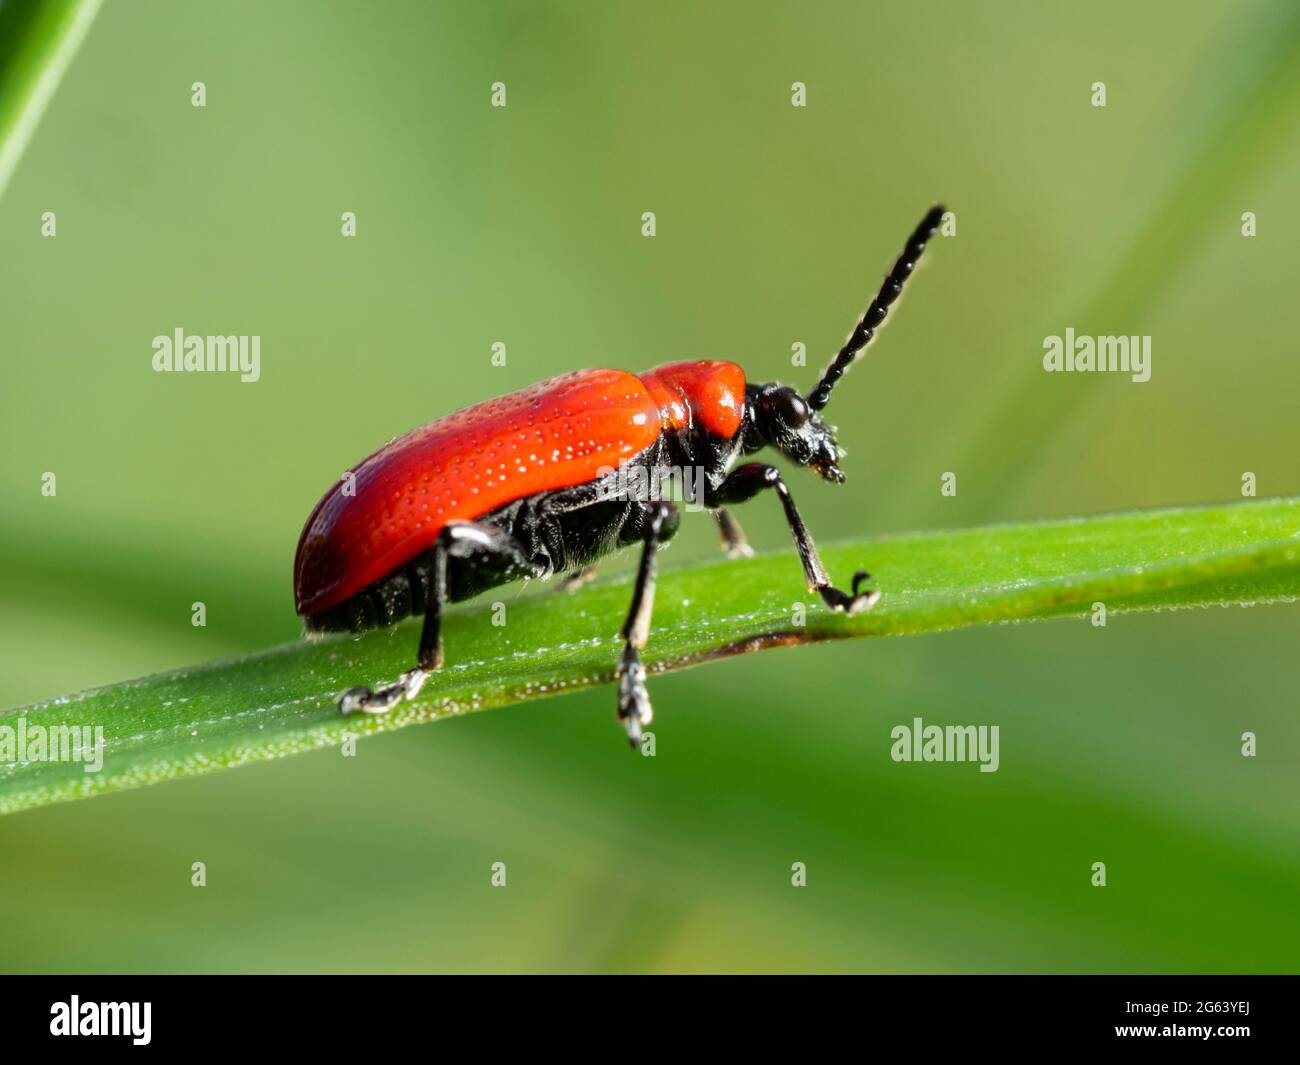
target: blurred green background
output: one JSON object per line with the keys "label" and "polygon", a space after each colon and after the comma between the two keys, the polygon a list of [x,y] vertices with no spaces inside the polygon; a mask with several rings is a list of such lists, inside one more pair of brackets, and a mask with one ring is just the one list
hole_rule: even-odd
{"label": "blurred green background", "polygon": [[[852,373],[830,409],[848,452],[846,487],[791,481],[814,534],[833,537],[1239,498],[1242,472],[1257,474],[1260,495],[1296,493],[1300,246],[1292,201],[1300,181],[1300,22],[1293,2],[925,4],[107,3],[0,205],[0,338],[4,459],[0,466],[0,706],[295,639],[290,566],[300,524],[333,478],[391,436],[458,407],[581,365],[644,368],[677,357],[738,357],[755,379],[789,377],[791,344],[803,341],[816,368],[835,350],[924,207],[942,198],[959,216],[870,358]],[[510,970],[1295,971],[1300,953],[1300,790],[1295,682],[1300,610],[1285,606],[1012,626],[765,653],[654,680],[658,758],[628,756],[605,688],[366,740],[352,759],[329,752],[0,819],[0,969],[25,971]],[[1042,337],[1065,330],[1153,335],[1152,381],[1042,373]],[[262,335],[262,381],[151,372],[151,338],[175,330]],[[1001,770],[891,762],[889,729],[912,719],[1001,725]],[[741,517],[760,548],[788,546],[777,506],[757,501]],[[663,561],[716,551],[711,523],[696,517]],[[1259,757],[1240,756],[1242,731],[1259,734]],[[489,887],[492,862],[507,862],[508,888]],[[357,212],[358,237],[340,237],[341,212]],[[1090,887],[1092,862],[1107,862],[1109,886]],[[192,601],[208,603],[207,628],[190,626]],[[492,82],[507,84],[508,107],[489,107]],[[640,236],[641,212],[657,212],[658,236]],[[43,211],[57,212],[57,239],[40,236]],[[1241,236],[1241,212],[1257,213],[1258,237]],[[790,106],[793,81],[807,83],[808,107]],[[939,495],[943,472],[958,473],[958,496]],[[791,887],[792,862],[807,863],[808,887]],[[190,106],[192,82],[206,82],[207,108]],[[508,344],[508,367],[489,365],[496,340]],[[196,860],[207,863],[208,887],[189,886]],[[57,473],[58,496],[41,497],[43,472]],[[1090,106],[1094,81],[1107,83],[1107,107]]]}

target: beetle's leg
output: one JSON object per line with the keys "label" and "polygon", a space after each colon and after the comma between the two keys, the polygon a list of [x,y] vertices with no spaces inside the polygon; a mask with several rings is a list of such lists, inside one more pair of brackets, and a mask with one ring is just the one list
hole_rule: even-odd
{"label": "beetle's leg", "polygon": [[342,693],[339,699],[340,710],[345,714],[360,712],[374,714],[387,713],[405,697],[412,700],[420,691],[430,673],[418,667],[402,674],[393,682],[376,689],[363,686],[351,688]]}
{"label": "beetle's leg", "polygon": [[712,512],[717,525],[723,550],[728,558],[733,559],[752,557],[755,551],[749,544],[742,528],[730,511],[720,506]]}
{"label": "beetle's leg", "polygon": [[597,567],[592,564],[582,567],[562,577],[558,583],[557,588],[561,591],[572,591],[590,582],[596,577]]}
{"label": "beetle's leg", "polygon": [[467,522],[453,522],[444,527],[435,543],[432,553],[429,594],[415,668],[404,673],[393,682],[376,689],[358,687],[347,690],[340,696],[339,705],[342,712],[386,713],[402,700],[415,698],[430,674],[441,668],[443,661],[441,630],[442,613],[448,598],[448,560],[478,555],[498,559],[503,570],[520,576],[539,575],[538,566],[527,557],[521,545],[509,534],[494,526]]}
{"label": "beetle's leg", "polygon": [[871,577],[866,571],[860,570],[854,575],[851,594],[834,587],[819,557],[812,539],[777,468],[766,464],[754,462],[741,465],[727,477],[707,502],[711,506],[745,502],[764,489],[774,489],[780,498],[810,590],[818,592],[827,606],[837,611],[855,614],[870,608],[879,600],[879,590],[861,591],[861,585]]}
{"label": "beetle's leg", "polygon": [[651,722],[653,712],[646,686],[646,672],[638,652],[647,643],[655,591],[656,552],[660,543],[669,539],[676,530],[680,518],[676,505],[668,501],[661,501],[644,507],[644,529],[643,548],[629,613],[619,635],[626,642],[615,673],[619,685],[618,716],[625,728],[632,748],[639,749],[643,727]]}

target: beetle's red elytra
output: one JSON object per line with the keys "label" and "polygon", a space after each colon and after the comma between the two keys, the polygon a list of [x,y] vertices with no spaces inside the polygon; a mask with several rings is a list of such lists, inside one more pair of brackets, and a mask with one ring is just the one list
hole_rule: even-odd
{"label": "beetle's red elytra", "polygon": [[615,370],[585,370],[568,373],[506,396],[456,412],[396,439],[354,467],[346,481],[354,494],[346,495],[341,481],[320,501],[302,533],[294,572],[298,613],[313,616],[337,606],[428,548],[450,521],[474,521],[517,500],[591,482],[600,471],[643,452],[661,435],[659,408],[644,383],[635,375]]}
{"label": "beetle's red elytra", "polygon": [[392,441],[351,469],[315,506],[300,536],[294,566],[295,603],[309,631],[361,631],[423,613],[424,621],[415,667],[379,688],[354,687],[339,696],[343,712],[383,713],[416,694],[443,662],[441,620],[445,605],[517,579],[563,573],[585,575],[596,559],[621,547],[640,543],[642,554],[629,612],[620,634],[618,716],[635,748],[653,714],[639,652],[649,637],[657,551],[677,530],[680,513],[671,501],[632,498],[616,479],[629,468],[700,470],[705,507],[714,514],[725,550],[733,556],[749,553],[743,534],[728,508],[771,488],[781,500],[808,586],[833,610],[853,614],[875,605],[880,592],[862,589],[870,575],[858,570],[847,593],[833,585],[776,466],[736,460],[767,447],[832,482],[842,483],[839,446],[819,415],[839,379],[875,335],[944,215],[938,205],[925,215],[836,358],[806,398],[786,385],[749,383],[741,366],[729,361],[675,362],[638,374],[604,368],[571,372],[514,393],[457,411]]}

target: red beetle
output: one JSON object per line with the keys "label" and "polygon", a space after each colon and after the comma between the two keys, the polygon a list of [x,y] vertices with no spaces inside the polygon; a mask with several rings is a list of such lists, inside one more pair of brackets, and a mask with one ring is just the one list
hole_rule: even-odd
{"label": "red beetle", "polygon": [[343,712],[383,713],[416,693],[443,661],[441,622],[444,606],[512,580],[571,571],[570,582],[587,575],[594,560],[622,546],[641,543],[642,554],[617,666],[618,714],[635,748],[652,713],[638,650],[647,642],[653,598],[656,548],[674,535],[680,519],[675,504],[628,490],[629,480],[644,486],[664,471],[698,470],[704,505],[715,514],[725,549],[734,556],[750,553],[739,526],[726,509],[771,488],[782,502],[808,585],[831,609],[852,614],[874,606],[880,592],[861,588],[870,575],[859,570],[848,593],[832,585],[777,468],[752,461],[731,469],[737,458],[769,446],[832,482],[843,483],[834,431],[819,418],[835,384],[875,334],[942,218],[942,206],[927,212],[846,343],[806,399],[784,384],[748,384],[742,368],[728,361],[675,362],[638,375],[616,370],[579,370],[449,415],[396,439],[354,467],[316,506],[302,531],[295,558],[295,604],[309,631],[364,630],[424,613],[416,667],[378,689],[352,687],[339,698]]}

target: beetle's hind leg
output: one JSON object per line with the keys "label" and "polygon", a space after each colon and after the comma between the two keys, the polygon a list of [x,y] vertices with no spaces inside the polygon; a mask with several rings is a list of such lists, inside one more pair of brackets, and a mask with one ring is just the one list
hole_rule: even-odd
{"label": "beetle's hind leg", "polygon": [[470,522],[453,522],[444,527],[434,544],[431,556],[429,590],[416,666],[401,675],[393,682],[374,689],[362,686],[349,689],[341,694],[338,705],[344,714],[358,712],[381,714],[389,711],[404,699],[415,699],[430,674],[440,669],[444,659],[441,632],[443,611],[448,600],[448,563],[450,559],[473,559],[510,577],[539,576],[544,568],[529,558],[520,543],[508,533],[495,526]]}
{"label": "beetle's hind leg", "polygon": [[339,696],[339,708],[345,714],[359,712],[373,714],[387,713],[404,698],[413,699],[418,694],[429,674],[427,670],[417,667],[400,675],[396,681],[377,689],[361,686],[348,689]]}
{"label": "beetle's hind leg", "polygon": [[626,641],[615,672],[619,687],[618,716],[626,730],[630,744],[635,749],[639,748],[644,727],[652,721],[653,712],[646,685],[646,671],[638,653],[648,640],[655,589],[657,547],[676,532],[680,518],[677,508],[672,502],[663,501],[645,506],[643,549],[629,613],[619,635]]}

